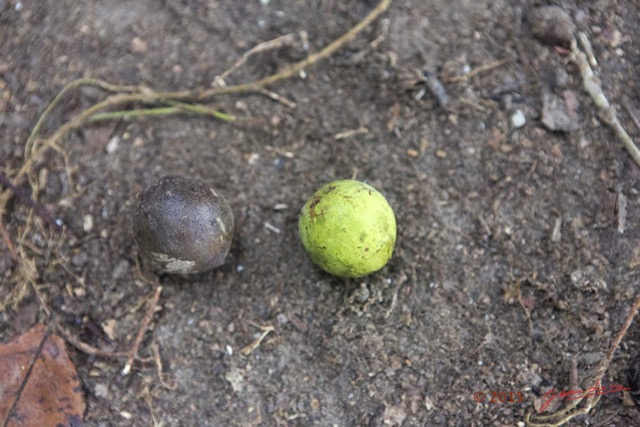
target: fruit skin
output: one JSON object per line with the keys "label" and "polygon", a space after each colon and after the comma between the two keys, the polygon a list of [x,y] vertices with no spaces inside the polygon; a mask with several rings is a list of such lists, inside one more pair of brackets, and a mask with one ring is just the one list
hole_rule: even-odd
{"label": "fruit skin", "polygon": [[177,176],[163,177],[158,183],[147,188],[140,196],[135,214],[133,227],[136,240],[143,255],[150,260],[153,267],[163,272],[185,274],[202,272],[216,267],[222,264],[230,249],[234,230],[234,220],[232,211],[224,197],[200,181],[192,178]]}
{"label": "fruit skin", "polygon": [[396,220],[392,209],[383,195],[370,185],[354,180],[338,180],[323,186],[309,199],[302,209],[299,220],[299,233],[303,244],[311,259],[324,270],[336,276],[356,278],[370,274],[382,268],[391,259],[396,239]]}

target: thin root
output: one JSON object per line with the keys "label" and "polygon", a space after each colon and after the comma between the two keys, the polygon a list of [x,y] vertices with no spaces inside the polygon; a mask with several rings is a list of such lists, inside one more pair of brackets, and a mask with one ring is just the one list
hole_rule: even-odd
{"label": "thin root", "polygon": [[250,57],[258,53],[293,45],[295,41],[295,38],[293,34],[286,34],[288,35],[281,36],[275,39],[261,43],[255,46],[248,51],[234,64],[231,67],[215,78],[214,83],[215,86],[226,86],[225,79],[233,72],[245,64]]}

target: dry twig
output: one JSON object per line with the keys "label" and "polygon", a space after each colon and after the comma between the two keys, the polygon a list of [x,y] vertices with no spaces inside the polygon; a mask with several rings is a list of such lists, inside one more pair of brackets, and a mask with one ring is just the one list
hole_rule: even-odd
{"label": "dry twig", "polygon": [[140,358],[138,354],[139,348],[145,333],[146,332],[153,317],[154,312],[161,294],[162,287],[158,286],[148,303],[146,311],[134,341],[131,347],[128,351],[120,352],[102,350],[85,343],[77,338],[57,322],[56,329],[65,339],[69,343],[84,353],[100,357],[119,359],[128,358],[122,371],[123,375],[128,375],[135,360],[139,360],[144,363],[155,361],[160,375],[162,371],[161,363],[159,361],[159,353],[154,348],[154,357],[144,358]]}
{"label": "dry twig", "polygon": [[138,357],[138,353],[139,347],[153,317],[159,299],[162,291],[162,287],[158,285],[151,300],[149,301],[146,312],[133,344],[128,353],[128,359],[122,371],[122,375],[128,375],[134,362]]}
{"label": "dry twig", "polygon": [[[599,401],[601,395],[596,393],[586,393],[584,398],[574,397],[570,404],[563,409],[548,415],[534,415],[533,418],[531,413],[527,413],[525,417],[526,425],[530,427],[559,427],[576,417],[580,415],[587,414]],[[605,373],[609,367],[615,353],[633,320],[640,308],[640,296],[638,296],[630,310],[623,324],[614,337],[606,354],[597,367],[595,376],[589,388],[592,389],[600,384]],[[584,405],[580,408],[577,408],[583,401]]]}
{"label": "dry twig", "polygon": [[295,38],[293,34],[288,34],[266,42],[261,43],[255,46],[248,51],[234,64],[231,67],[215,78],[214,83],[217,86],[221,87],[226,86],[225,79],[233,72],[245,64],[250,57],[258,53],[293,45],[295,41]]}
{"label": "dry twig", "polygon": [[115,352],[102,350],[85,343],[76,337],[62,326],[58,323],[56,323],[56,329],[60,335],[64,337],[67,342],[79,350],[87,354],[96,356],[101,357],[109,358],[118,359],[124,358],[129,356],[129,352]]}
{"label": "dry twig", "polygon": [[[584,89],[589,95],[598,109],[598,118],[611,128],[616,136],[623,144],[636,163],[640,166],[640,151],[635,144],[618,119],[615,110],[606,97],[602,89],[600,81],[596,76],[589,62],[590,55],[579,50],[576,40],[572,40],[572,51],[569,58],[578,68],[581,74]],[[578,35],[584,46],[586,37],[581,33]],[[591,62],[597,63],[594,58]]]}
{"label": "dry twig", "polygon": [[245,356],[249,356],[254,350],[256,350],[269,333],[275,330],[273,326],[269,325],[267,326],[261,326],[259,327],[262,331],[261,335],[248,345],[241,349],[241,353]]}
{"label": "dry twig", "polygon": [[160,353],[157,343],[154,340],[151,344],[152,351],[156,366],[158,378],[162,386],[169,390],[174,390],[178,388],[176,384],[166,382],[164,370]]}

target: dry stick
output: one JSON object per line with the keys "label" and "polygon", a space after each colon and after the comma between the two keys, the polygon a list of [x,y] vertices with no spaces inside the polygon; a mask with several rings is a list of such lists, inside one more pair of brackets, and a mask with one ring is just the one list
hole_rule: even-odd
{"label": "dry stick", "polygon": [[267,326],[259,326],[262,331],[261,335],[257,338],[251,343],[244,347],[241,352],[244,356],[248,356],[255,350],[259,347],[261,343],[267,335],[275,330],[274,326],[269,325]]}
{"label": "dry stick", "polygon": [[[391,0],[381,0],[379,4],[361,21],[339,38],[318,52],[308,56],[306,59],[290,66],[278,73],[254,82],[221,88],[212,88],[199,93],[197,99],[205,99],[216,95],[255,91],[261,88],[282,80],[292,77],[307,67],[331,55],[346,43],[352,39],[388,8],[391,4]],[[171,93],[167,93],[163,97],[172,98]],[[184,95],[184,92],[177,92],[176,95]]]}
{"label": "dry stick", "polygon": [[129,356],[129,352],[114,352],[101,350],[91,346],[81,341],[75,337],[68,331],[59,324],[56,324],[56,328],[59,333],[64,337],[66,341],[84,353],[100,357],[120,359],[120,358],[124,358]]}
{"label": "dry stick", "polygon": [[154,341],[151,344],[152,351],[154,356],[153,357],[156,364],[157,374],[162,385],[169,390],[173,390],[177,389],[177,385],[168,383],[164,380],[165,374],[163,368],[162,361],[158,346],[154,339]]}
{"label": "dry stick", "polygon": [[245,64],[250,57],[258,53],[280,48],[286,46],[291,46],[295,41],[294,34],[286,34],[288,35],[281,36],[275,39],[258,44],[245,53],[243,55],[239,60],[228,69],[218,76],[215,79],[214,83],[224,86],[224,79],[233,72]]}
{"label": "dry stick", "polygon": [[610,104],[603,92],[599,80],[595,75],[590,65],[586,54],[578,50],[575,40],[572,43],[573,51],[569,59],[576,64],[582,76],[584,89],[590,96],[598,109],[598,117],[613,130],[615,134],[625,147],[636,163],[640,166],[640,151],[623,127],[617,118],[615,110]]}
{"label": "dry stick", "polygon": [[134,360],[138,358],[138,350],[147,329],[153,317],[154,312],[162,291],[162,287],[158,286],[155,291],[153,296],[148,306],[144,317],[132,347],[129,352],[129,357],[122,371],[122,375],[128,375],[131,369]]}
{"label": "dry stick", "polygon": [[[577,416],[588,413],[598,402],[601,395],[590,395],[587,397],[575,400],[564,409],[553,414],[542,416],[535,416],[534,421],[540,421],[543,423],[531,422],[531,413],[527,413],[525,420],[526,424],[531,427],[559,427]],[[640,296],[638,296],[630,310],[623,324],[616,334],[604,358],[600,362],[596,371],[596,375],[594,380],[589,388],[592,388],[601,382],[606,371],[609,367],[615,353],[637,313],[640,308]],[[587,402],[584,407],[575,411],[570,412],[583,401]],[[555,419],[555,423],[550,421]]]}
{"label": "dry stick", "polygon": [[313,64],[331,55],[337,50],[352,39],[380,15],[387,10],[390,5],[392,0],[381,0],[379,4],[361,21],[340,37],[319,51],[277,73],[256,81],[232,86],[218,87],[196,91],[187,90],[171,92],[152,92],[149,88],[150,94],[160,100],[185,100],[192,99],[203,100],[220,95],[255,92],[267,86],[282,80],[288,79]]}
{"label": "dry stick", "polygon": [[296,108],[297,104],[295,102],[291,101],[284,97],[272,91],[270,91],[264,88],[260,88],[258,92],[271,99],[284,105],[289,108],[293,109]]}

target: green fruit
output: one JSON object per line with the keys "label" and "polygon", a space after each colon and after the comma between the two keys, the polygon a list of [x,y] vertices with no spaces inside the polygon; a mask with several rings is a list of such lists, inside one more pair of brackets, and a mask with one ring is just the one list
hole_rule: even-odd
{"label": "green fruit", "polygon": [[370,185],[354,180],[338,180],[323,186],[310,198],[302,209],[299,221],[299,231],[302,242],[311,259],[324,270],[336,276],[357,278],[378,271],[388,262],[392,255],[396,238],[396,223],[393,211],[384,196]]}

